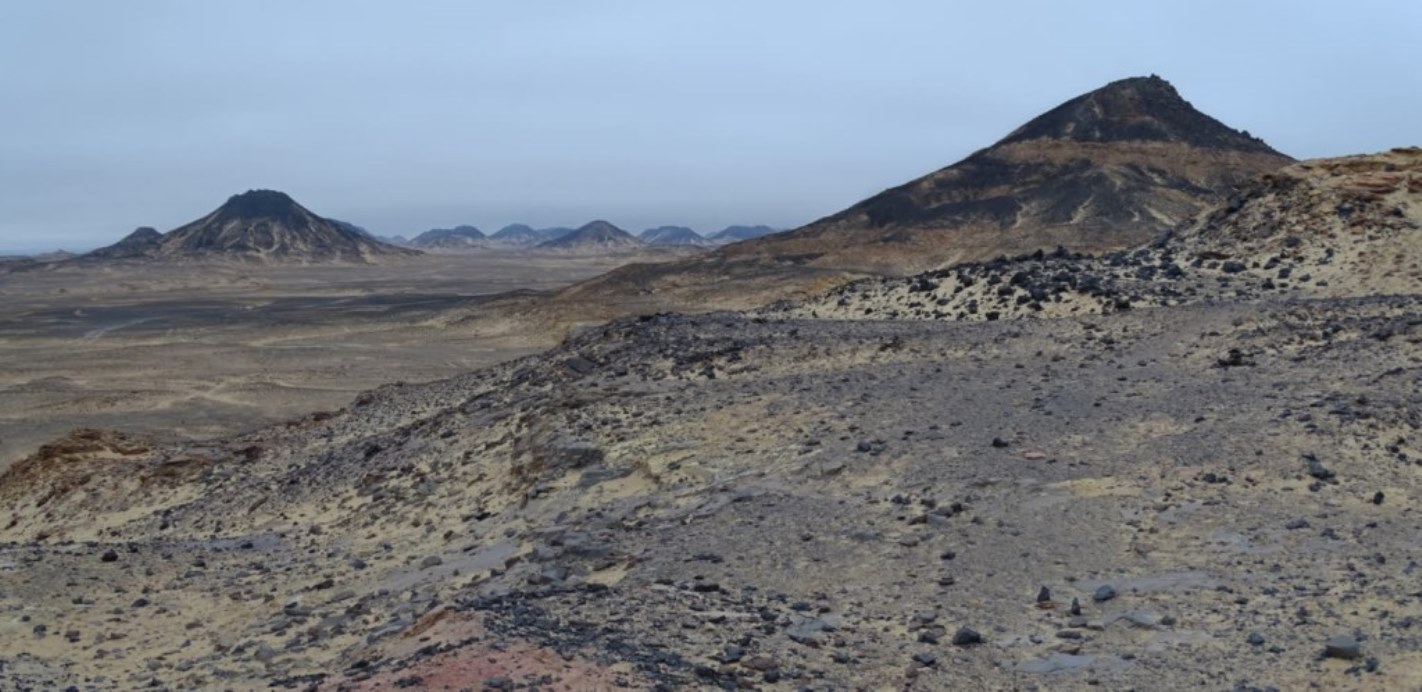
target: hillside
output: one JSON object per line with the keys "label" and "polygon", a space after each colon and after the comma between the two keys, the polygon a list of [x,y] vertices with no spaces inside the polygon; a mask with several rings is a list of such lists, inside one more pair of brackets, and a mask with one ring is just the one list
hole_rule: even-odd
{"label": "hillside", "polygon": [[1026,123],[995,144],[952,165],[889,190],[801,228],[729,245],[705,256],[653,267],[629,266],[563,292],[566,303],[605,302],[609,296],[653,296],[663,309],[742,308],[782,298],[808,298],[831,285],[867,275],[903,276],[950,265],[1064,247],[1073,252],[1103,253],[1155,240],[1177,224],[1227,199],[1244,181],[1292,162],[1256,138],[1232,129],[1193,108],[1167,81],[1154,76],[1121,80],[1075,98]]}
{"label": "hillside", "polygon": [[93,251],[87,254],[88,257],[98,259],[133,259],[150,258],[156,256],[162,243],[163,235],[152,227],[140,227],[116,243]]}
{"label": "hillside", "polygon": [[1260,177],[1242,187],[1220,207],[1151,246],[1092,259],[1061,250],[1008,260],[972,263],[901,279],[871,279],[850,283],[818,298],[771,307],[767,313],[821,317],[963,320],[1097,314],[1138,307],[1187,304],[1207,300],[1254,300],[1266,297],[1334,298],[1414,294],[1422,281],[1422,148],[1302,162]]}
{"label": "hillside", "polygon": [[16,686],[421,688],[797,688],[1048,689],[1412,689],[1421,681],[1412,564],[1418,532],[1416,366],[1422,334],[1417,295],[1239,300],[1216,281],[1211,296],[1185,305],[1038,320],[956,321],[781,319],[728,313],[632,318],[582,332],[555,350],[438,383],[389,385],[357,396],[347,407],[209,443],[162,445],[118,433],[82,429],[0,475],[0,500],[10,513],[0,528],[0,650]]}

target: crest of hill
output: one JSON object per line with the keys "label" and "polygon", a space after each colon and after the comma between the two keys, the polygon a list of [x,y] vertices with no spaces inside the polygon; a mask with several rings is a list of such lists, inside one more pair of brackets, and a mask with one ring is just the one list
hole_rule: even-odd
{"label": "crest of hill", "polygon": [[115,244],[96,250],[88,254],[89,257],[105,259],[135,259],[151,257],[155,254],[161,242],[163,235],[153,228],[144,226],[137,229]]}
{"label": "crest of hill", "polygon": [[230,260],[269,263],[371,263],[384,259],[419,255],[417,251],[389,245],[340,223],[316,215],[283,193],[270,190],[252,190],[232,197],[220,207],[202,218],[156,237],[153,230],[136,232],[118,243],[84,255],[79,260],[131,259],[208,261]]}
{"label": "crest of hill", "polygon": [[603,251],[641,248],[644,243],[625,231],[604,220],[595,220],[577,229],[571,233],[540,243],[537,247],[541,249],[586,251]]}
{"label": "crest of hill", "polygon": [[709,240],[688,227],[680,226],[662,226],[645,230],[638,236],[640,240],[651,245],[680,245],[703,246],[711,244]]}
{"label": "crest of hill", "polygon": [[747,308],[780,299],[807,297],[854,278],[869,275],[905,276],[954,264],[1063,248],[1073,252],[1100,254],[1151,242],[1177,225],[1227,199],[1245,181],[1293,162],[1251,135],[1233,130],[1191,106],[1166,80],[1153,76],[1120,80],[1067,101],[1012,131],[1007,137],[957,163],[891,189],[803,227],[729,245],[702,257],[652,266],[630,265],[562,291],[560,298],[568,302],[601,301],[622,296],[663,309]]}
{"label": "crest of hill", "polygon": [[476,227],[469,225],[461,225],[453,228],[441,229],[432,229],[418,235],[409,242],[412,246],[425,249],[459,249],[473,247],[482,247],[487,236]]}
{"label": "crest of hill", "polygon": [[534,245],[542,240],[538,231],[525,224],[516,223],[505,226],[491,235],[489,238],[500,243],[515,245]]}

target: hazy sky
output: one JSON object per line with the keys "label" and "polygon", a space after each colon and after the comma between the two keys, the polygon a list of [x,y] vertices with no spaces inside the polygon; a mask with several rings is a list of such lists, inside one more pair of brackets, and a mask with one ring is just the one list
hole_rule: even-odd
{"label": "hazy sky", "polygon": [[1201,2],[952,2],[709,0],[455,2],[36,0],[0,5],[0,254],[103,245],[144,224],[167,230],[205,214],[234,193],[255,187],[280,188],[316,212],[394,235],[468,222],[490,230],[517,220],[544,227],[604,218],[633,231],[660,224],[686,224],[703,231],[738,222],[796,226],[958,159],[1062,101],[1120,77],[1159,73],[1200,109],[1297,157],[1336,156],[1422,142],[1422,2]]}

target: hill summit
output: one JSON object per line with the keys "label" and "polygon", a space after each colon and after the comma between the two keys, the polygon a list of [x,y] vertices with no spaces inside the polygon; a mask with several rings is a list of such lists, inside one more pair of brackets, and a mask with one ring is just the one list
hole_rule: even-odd
{"label": "hill summit", "polygon": [[644,243],[626,231],[604,220],[594,220],[570,233],[539,244],[537,248],[573,251],[603,251],[641,247]]}
{"label": "hill summit", "polygon": [[381,258],[411,256],[419,252],[393,246],[356,231],[347,225],[318,216],[282,192],[271,190],[251,190],[229,198],[225,204],[203,217],[160,236],[150,229],[138,231],[116,244],[85,255],[82,259],[230,260],[284,263],[348,262],[369,263]]}
{"label": "hill summit", "polygon": [[441,228],[428,230],[411,239],[410,244],[415,247],[429,249],[458,249],[479,248],[484,246],[487,236],[476,227],[469,225],[460,225],[453,228]]}

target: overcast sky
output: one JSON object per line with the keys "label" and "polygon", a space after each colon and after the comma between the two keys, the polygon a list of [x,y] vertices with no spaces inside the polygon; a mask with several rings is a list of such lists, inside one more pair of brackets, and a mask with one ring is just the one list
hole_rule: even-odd
{"label": "overcast sky", "polygon": [[794,227],[960,158],[1060,102],[1120,77],[1158,73],[1199,108],[1300,158],[1366,152],[1422,142],[1422,2],[1136,2],[1074,2],[615,1],[197,2],[37,0],[0,5],[0,254],[106,245],[141,224],[167,230],[203,215],[237,192],[260,186],[286,191],[314,211],[394,235],[468,222],[489,230],[516,221],[547,227],[604,218],[631,230],[672,223],[709,231],[735,222]]}

